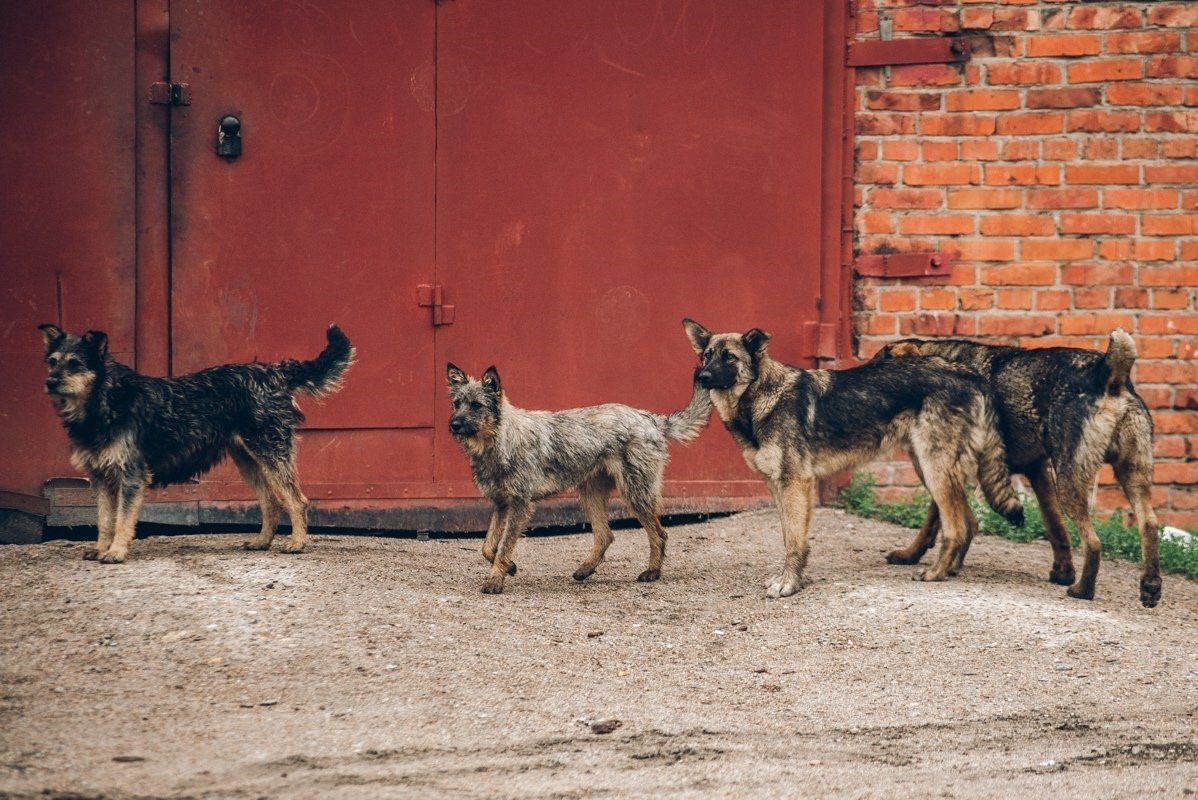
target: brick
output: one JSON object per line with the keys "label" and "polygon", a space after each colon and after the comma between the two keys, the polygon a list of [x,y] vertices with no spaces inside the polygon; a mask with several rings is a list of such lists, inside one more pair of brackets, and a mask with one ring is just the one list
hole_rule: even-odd
{"label": "brick", "polygon": [[876,160],[879,152],[879,145],[877,140],[864,139],[858,138],[855,143],[856,151],[856,158],[858,162],[866,162]]}
{"label": "brick", "polygon": [[1043,141],[1043,152],[1045,160],[1050,160],[1065,161],[1075,159],[1077,152],[1077,143],[1071,139],[1051,139]]}
{"label": "brick", "polygon": [[1101,52],[1101,38],[1096,35],[1074,34],[1076,35],[1040,35],[1029,38],[1027,45],[1027,56],[1032,57],[1076,57],[1088,55],[1095,55]]}
{"label": "brick", "polygon": [[1191,286],[1198,285],[1198,266],[1146,266],[1140,268],[1138,272],[1138,283],[1142,286],[1160,286],[1173,288],[1180,286]]}
{"label": "brick", "polygon": [[1198,27],[1198,7],[1192,3],[1182,4],[1156,5],[1149,8],[1148,13],[1148,24],[1168,27],[1190,28]]}
{"label": "brick", "polygon": [[1109,164],[1081,163],[1083,164],[1066,164],[1065,169],[1065,179],[1068,184],[1089,185],[1118,184],[1135,184],[1140,182],[1140,166],[1135,164],[1123,164],[1119,163]]}
{"label": "brick", "polygon": [[944,197],[942,190],[932,189],[877,189],[869,192],[868,196],[870,205],[876,208],[915,209],[928,209],[941,207]]}
{"label": "brick", "polygon": [[994,141],[985,139],[967,139],[960,142],[960,156],[963,160],[976,161],[989,161],[998,159],[998,143]]}
{"label": "brick", "polygon": [[1038,11],[1022,9],[1001,8],[994,10],[994,20],[990,28],[995,31],[1030,31],[1039,30],[1041,26],[1041,18]]}
{"label": "brick", "polygon": [[898,324],[898,317],[893,314],[874,313],[867,316],[863,319],[859,319],[859,323],[863,324],[864,329],[859,332],[877,335],[893,335],[897,332]]}
{"label": "brick", "polygon": [[1169,189],[1141,188],[1127,189],[1112,188],[1104,190],[1102,197],[1103,208],[1130,209],[1166,209],[1178,207],[1179,195],[1177,191]]}
{"label": "brick", "polygon": [[[1067,71],[1069,83],[1084,83],[1129,80],[1134,80],[1143,77],[1145,68],[1143,63],[1136,59],[1116,59],[1112,60],[1094,60],[1068,64]],[[1151,75],[1151,70],[1148,77],[1160,77]]]}
{"label": "brick", "polygon": [[1076,29],[1107,30],[1121,28],[1137,28],[1143,25],[1143,13],[1138,9],[1130,8],[1087,6],[1073,7],[1069,12],[1065,24],[1068,29]]}
{"label": "brick", "polygon": [[1070,285],[1091,286],[1099,284],[1116,285],[1127,285],[1132,282],[1133,268],[1126,264],[1112,265],[1102,264],[1072,264],[1061,267],[1061,283]]}
{"label": "brick", "polygon": [[1014,244],[1013,240],[997,239],[976,239],[974,240],[958,240],[953,242],[953,246],[962,260],[971,261],[1011,261],[1014,257]]}
{"label": "brick", "polygon": [[1150,184],[1198,183],[1198,163],[1188,164],[1146,165],[1144,169],[1144,174],[1145,183]]}
{"label": "brick", "polygon": [[1198,529],[1198,512],[1176,511],[1162,509],[1158,511],[1158,518],[1162,523],[1189,530]]}
{"label": "brick", "polygon": [[1198,462],[1167,462],[1163,461],[1154,463],[1153,481],[1158,484],[1166,483],[1171,484],[1198,484]]}
{"label": "brick", "polygon": [[1162,156],[1166,158],[1193,158],[1198,157],[1198,138],[1193,138],[1187,137],[1183,139],[1167,139],[1162,142],[1161,149]]}
{"label": "brick", "polygon": [[958,333],[958,315],[951,313],[930,312],[904,316],[900,320],[900,335],[947,336]]}
{"label": "brick", "polygon": [[997,133],[1004,135],[1028,135],[1061,133],[1064,128],[1065,116],[1060,113],[1043,113],[1035,114],[1027,113],[1025,114],[1010,114],[999,117],[997,121]]}
{"label": "brick", "polygon": [[898,181],[900,167],[896,164],[872,162],[860,164],[857,169],[857,179],[860,184],[891,185]]}
{"label": "brick", "polygon": [[1033,165],[1007,165],[994,164],[984,166],[984,182],[988,185],[1058,185],[1060,181],[1060,169],[1056,164]]}
{"label": "brick", "polygon": [[1032,260],[1075,260],[1092,258],[1094,249],[1092,239],[1026,239],[1021,242],[1020,254],[1021,258]]}
{"label": "brick", "polygon": [[860,214],[858,221],[858,229],[863,233],[895,233],[895,224],[893,215],[889,213],[875,211]]}
{"label": "brick", "polygon": [[1198,241],[1183,241],[1180,245],[1180,258],[1185,261],[1198,261]]}
{"label": "brick", "polygon": [[1029,289],[1000,289],[996,293],[997,308],[1005,310],[1032,310],[1033,291]]}
{"label": "brick", "polygon": [[1118,157],[1119,143],[1117,139],[1109,137],[1090,137],[1085,140],[1084,149],[1084,160],[1091,161],[1111,160]]}
{"label": "brick", "polygon": [[895,10],[891,17],[894,32],[930,32],[955,31],[960,29],[956,15],[947,9],[927,8],[907,8]]}
{"label": "brick", "polygon": [[1018,208],[1022,202],[1019,190],[1013,189],[972,189],[951,189],[948,193],[948,207],[952,209],[1003,209]]}
{"label": "brick", "polygon": [[939,110],[941,105],[940,95],[928,93],[896,92],[892,91],[867,91],[866,96],[866,108],[873,110],[896,111],[920,111]]}
{"label": "brick", "polygon": [[1159,216],[1142,216],[1141,225],[1141,233],[1145,235],[1198,235],[1198,215],[1181,215]]}
{"label": "brick", "polygon": [[[1111,289],[1104,287],[1095,287],[1093,288],[1079,288],[1074,291],[1074,307],[1080,309],[1108,309],[1111,305]],[[1062,329],[1061,333],[1067,333]]]}
{"label": "brick", "polygon": [[885,312],[912,311],[916,308],[916,292],[912,289],[889,289],[879,293],[878,309]]}
{"label": "brick", "polygon": [[919,304],[922,311],[942,311],[956,309],[956,294],[955,290],[939,288],[927,288],[919,293]]}
{"label": "brick", "polygon": [[1185,437],[1173,436],[1171,437],[1160,437],[1154,442],[1153,451],[1154,458],[1181,458],[1186,454]]}
{"label": "brick", "polygon": [[1053,264],[1045,264],[1020,263],[1000,266],[982,268],[981,281],[985,285],[1000,286],[1016,285],[1025,286],[1050,285],[1056,283],[1057,267]]}
{"label": "brick", "polygon": [[958,69],[947,65],[933,64],[935,65],[912,65],[896,66],[891,68],[890,83],[891,87],[912,86],[937,86],[956,85],[961,83],[962,77]]}
{"label": "brick", "polygon": [[1149,305],[1149,296],[1147,291],[1142,289],[1126,288],[1119,288],[1115,290],[1114,299],[1114,307],[1119,308],[1147,308]]}
{"label": "brick", "polygon": [[1061,71],[1057,65],[1041,62],[995,62],[987,65],[987,82],[993,85],[1008,85],[1012,84],[1025,85],[1032,84],[1045,85],[1058,83],[1061,78]]}
{"label": "brick", "polygon": [[961,288],[958,294],[958,301],[962,310],[985,310],[993,307],[994,303],[994,293],[991,289],[967,288]]}
{"label": "brick", "polygon": [[1138,106],[1177,105],[1181,103],[1183,93],[1181,86],[1169,84],[1127,83],[1113,83],[1107,89],[1107,101],[1113,105],[1134,105]]}
{"label": "brick", "polygon": [[1063,314],[1058,318],[1059,332],[1063,335],[1093,335],[1106,334],[1116,328],[1133,329],[1135,324],[1135,316],[1130,314],[1106,313],[1108,314],[1097,313],[1093,314]]}
{"label": "brick", "polygon": [[1171,78],[1184,77],[1193,78],[1198,77],[1198,56],[1154,56],[1149,59],[1146,65],[1146,76],[1150,78]]}
{"label": "brick", "polygon": [[1003,142],[1002,151],[1002,159],[1008,161],[1038,160],[1039,154],[1039,140],[1027,138],[1012,138]]}
{"label": "brick", "polygon": [[949,111],[1008,110],[1014,109],[1020,106],[1019,90],[1007,90],[979,89],[975,90],[954,91],[947,93],[945,107]]}
{"label": "brick", "polygon": [[1090,107],[1099,103],[1101,98],[1099,89],[1095,87],[1073,87],[1069,88],[1028,89],[1026,100],[1026,108],[1033,109]]}
{"label": "brick", "polygon": [[1154,111],[1145,114],[1144,129],[1148,132],[1198,132],[1198,111]]}
{"label": "brick", "polygon": [[1198,359],[1198,340],[1187,339],[1178,341],[1178,351],[1175,357],[1185,360]]}
{"label": "brick", "polygon": [[917,142],[904,139],[887,140],[882,143],[881,150],[881,155],[884,160],[891,161],[906,161],[917,160],[919,153],[919,147]]}
{"label": "brick", "polygon": [[903,167],[903,182],[914,186],[927,185],[964,184],[974,184],[979,182],[981,169],[976,165],[965,163],[945,163],[947,164],[924,165],[913,164]]}
{"label": "brick", "polygon": [[1122,157],[1126,159],[1157,159],[1159,149],[1157,140],[1152,138],[1139,138],[1123,137],[1121,145]]}
{"label": "brick", "polygon": [[1057,311],[1066,309],[1071,307],[1072,298],[1070,292],[1063,290],[1037,290],[1036,295],[1035,306],[1037,310],[1046,310]]}
{"label": "brick", "polygon": [[1047,315],[1031,315],[1027,314],[1009,315],[1001,315],[990,314],[981,317],[978,321],[979,333],[983,335],[997,335],[1036,336],[1051,333],[1055,330],[1055,317]]}
{"label": "brick", "polygon": [[962,29],[973,30],[988,30],[994,23],[994,9],[963,9],[960,16],[960,25]]}
{"label": "brick", "polygon": [[1188,289],[1171,290],[1167,289],[1153,289],[1152,294],[1152,308],[1159,310],[1175,310],[1192,309],[1193,303],[1193,297]]}
{"label": "brick", "polygon": [[1181,208],[1187,210],[1198,210],[1198,190],[1185,190],[1181,192]]}
{"label": "brick", "polygon": [[1059,231],[1063,234],[1131,234],[1135,232],[1136,226],[1136,217],[1131,215],[1101,214],[1061,214]]}
{"label": "brick", "polygon": [[908,216],[899,220],[899,233],[906,234],[948,235],[970,234],[974,232],[977,219],[972,215],[930,215],[928,216]]}
{"label": "brick", "polygon": [[1152,32],[1113,33],[1106,36],[1105,41],[1107,52],[1116,54],[1133,53],[1137,54],[1158,53],[1175,53],[1182,50],[1180,33],[1172,32]]}
{"label": "brick", "polygon": [[1097,189],[1071,188],[1066,189],[1038,189],[1028,190],[1027,197],[1027,204],[1029,208],[1097,208],[1099,200]]}
{"label": "brick", "polygon": [[1146,387],[1141,385],[1137,387],[1137,391],[1141,398],[1150,409],[1155,408],[1171,408],[1173,403],[1173,396],[1174,392],[1172,387]]}
{"label": "brick", "polygon": [[958,143],[955,141],[926,141],[921,146],[921,153],[924,161],[954,161],[958,159]]}
{"label": "brick", "polygon": [[868,114],[858,113],[856,117],[856,134],[865,136],[872,135],[886,136],[900,134],[911,134],[915,132],[915,118],[905,114]]}
{"label": "brick", "polygon": [[1139,113],[1132,111],[1109,111],[1093,109],[1069,111],[1067,119],[1067,129],[1071,132],[1138,132],[1141,122]]}
{"label": "brick", "polygon": [[995,132],[997,125],[995,118],[981,115],[966,114],[956,115],[941,115],[923,114],[920,121],[920,133],[925,136],[989,136]]}
{"label": "brick", "polygon": [[[1175,242],[1171,240],[1137,240],[1133,242],[1132,258],[1141,261],[1155,261],[1172,260],[1175,256]],[[1194,268],[1195,273],[1198,274],[1198,268]]]}

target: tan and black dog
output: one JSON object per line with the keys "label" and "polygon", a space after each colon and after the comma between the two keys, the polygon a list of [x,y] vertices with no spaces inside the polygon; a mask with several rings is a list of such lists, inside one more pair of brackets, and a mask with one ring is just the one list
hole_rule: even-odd
{"label": "tan and black dog", "polygon": [[783,597],[796,593],[808,555],[808,537],[816,479],[859,465],[905,445],[922,481],[941,509],[944,530],[939,557],[932,568],[913,576],[920,580],[942,580],[959,569],[962,549],[976,524],[966,498],[966,483],[976,465],[979,481],[990,504],[1017,524],[1022,524],[1022,508],[1013,488],[994,414],[980,378],[968,370],[937,359],[901,359],[869,363],[847,370],[804,370],[773,360],[768,351],[769,334],[755,328],[745,333],[714,333],[688,318],[682,323],[702,366],[695,379],[710,392],[711,399],[726,428],[741,447],[748,465],[763,476],[780,510],[786,558],[781,573],[766,585],[769,597]]}
{"label": "tan and black dog", "polygon": [[244,546],[252,551],[269,549],[283,506],[291,518],[292,534],[283,552],[300,553],[306,545],[308,501],[301,492],[295,472],[295,431],[304,419],[294,400],[295,393],[322,395],[335,391],[355,352],[345,334],[334,324],[327,331],[327,347],[314,359],[218,366],[175,378],[147,377],[114,360],[108,352],[107,335],[97,330],[74,336],[51,324],[41,325],[48,375],[44,385],[66,429],[73,449],[72,462],[88,474],[97,491],[98,546],[84,557],[115,564],[126,560],[146,487],[178,483],[208,471],[228,454],[259,498],[263,522],[260,534]]}
{"label": "tan and black dog", "polygon": [[[1069,596],[1093,599],[1101,546],[1091,522],[1089,500],[1097,471],[1104,462],[1111,464],[1135,515],[1141,539],[1143,560],[1140,593],[1142,605],[1153,608],[1162,597],[1159,567],[1159,524],[1151,503],[1153,424],[1147,407],[1135,391],[1129,376],[1137,354],[1132,338],[1120,329],[1111,333],[1107,353],[1064,347],[1033,349],[983,344],[961,339],[922,340],[909,338],[886,346],[873,359],[883,362],[907,356],[934,356],[969,367],[988,381],[997,410],[1010,470],[1028,477],[1037,497],[1055,558],[1048,580],[1069,586]],[[923,528],[908,548],[890,553],[891,563],[916,563],[934,542],[939,525],[938,508],[933,504]],[[1062,511],[1073,519],[1079,528],[1085,559],[1080,577],[1076,577]]]}
{"label": "tan and black dog", "polygon": [[447,364],[447,379],[453,407],[449,429],[470,459],[476,486],[495,506],[482,553],[493,568],[481,591],[491,594],[501,593],[507,574],[515,574],[514,547],[533,514],[535,501],[577,487],[581,506],[592,526],[593,550],[572,575],[579,582],[593,574],[613,539],[607,516],[607,500],[615,487],[642,525],[649,540],[649,565],[636,579],[645,583],[660,578],[667,536],[659,521],[663,473],[668,459],[668,441],[693,441],[706,425],[712,408],[705,391],[696,386],[686,409],[665,416],[615,403],[553,412],[520,409],[508,402],[495,367],[489,367],[477,381],[453,364]]}

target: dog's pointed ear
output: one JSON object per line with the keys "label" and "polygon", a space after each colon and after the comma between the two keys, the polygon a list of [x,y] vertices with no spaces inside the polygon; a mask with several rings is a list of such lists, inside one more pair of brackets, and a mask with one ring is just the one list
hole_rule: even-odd
{"label": "dog's pointed ear", "polygon": [[447,382],[450,388],[456,388],[461,386],[468,382],[468,377],[466,373],[452,362],[447,362]]}
{"label": "dog's pointed ear", "polygon": [[699,323],[689,318],[683,318],[682,323],[687,336],[690,341],[695,352],[700,356],[706,349],[712,336],[711,332]]}
{"label": "dog's pointed ear", "polygon": [[742,335],[742,342],[751,355],[757,355],[760,351],[771,338],[771,335],[757,328],[754,328]]}
{"label": "dog's pointed ear", "polygon": [[108,339],[107,334],[101,331],[89,330],[81,337],[84,343],[91,347],[96,356],[101,359],[106,358],[108,351]]}
{"label": "dog's pointed ear", "polygon": [[483,374],[481,380],[484,389],[493,394],[499,394],[501,391],[501,383],[499,374],[497,370],[494,366],[489,366]]}
{"label": "dog's pointed ear", "polygon": [[49,352],[57,342],[63,338],[65,334],[60,328],[52,324],[43,324],[38,326],[38,330],[41,332],[46,351]]}

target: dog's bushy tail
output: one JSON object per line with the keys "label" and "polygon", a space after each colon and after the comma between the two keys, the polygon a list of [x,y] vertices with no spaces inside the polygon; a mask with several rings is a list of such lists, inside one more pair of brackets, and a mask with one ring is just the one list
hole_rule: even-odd
{"label": "dog's bushy tail", "polygon": [[313,360],[286,360],[280,365],[286,377],[288,388],[294,392],[301,392],[315,396],[321,396],[335,392],[340,388],[342,378],[355,359],[356,352],[349,339],[337,325],[333,324],[327,330],[327,347]]}
{"label": "dog's bushy tail", "polygon": [[1130,385],[1130,373],[1136,359],[1137,353],[1134,341],[1123,329],[1119,328],[1110,334],[1108,348],[1105,358],[1100,363],[1105,370],[1104,383],[1104,393],[1111,395],[1118,394]]}
{"label": "dog's bushy tail", "polygon": [[1005,447],[1000,430],[996,411],[989,399],[983,395],[976,409],[974,429],[974,447],[977,458],[979,484],[988,504],[1011,523],[1021,528],[1024,523],[1024,510],[1017,494],[1008,465]]}
{"label": "dog's bushy tail", "polygon": [[667,439],[682,442],[690,442],[697,438],[707,425],[712,407],[709,392],[695,381],[691,399],[687,407],[670,415],[661,417],[663,432]]}

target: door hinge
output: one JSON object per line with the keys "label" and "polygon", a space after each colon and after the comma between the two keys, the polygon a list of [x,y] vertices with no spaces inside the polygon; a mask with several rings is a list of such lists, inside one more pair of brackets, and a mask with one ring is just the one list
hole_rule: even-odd
{"label": "door hinge", "polygon": [[837,327],[835,323],[804,322],[802,327],[803,353],[812,359],[836,359]]}
{"label": "door hinge", "polygon": [[419,307],[430,307],[432,311],[432,324],[436,326],[449,325],[453,323],[455,316],[455,306],[443,303],[443,288],[439,285],[425,285],[417,285],[417,301]]}
{"label": "door hinge", "polygon": [[191,104],[191,88],[189,84],[183,83],[153,82],[148,87],[148,99],[151,104],[162,105],[186,106]]}

